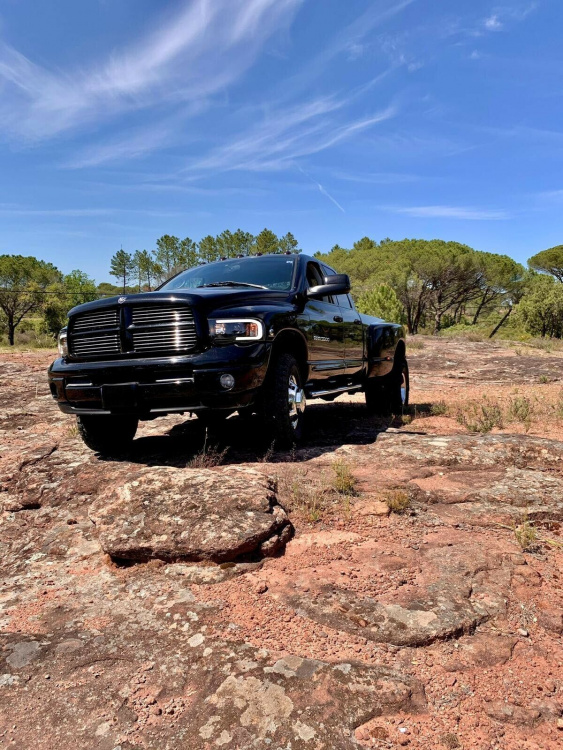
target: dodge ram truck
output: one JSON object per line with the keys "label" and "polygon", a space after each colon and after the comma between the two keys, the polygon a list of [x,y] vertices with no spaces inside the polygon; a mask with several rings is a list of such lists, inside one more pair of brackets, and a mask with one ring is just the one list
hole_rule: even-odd
{"label": "dodge ram truck", "polygon": [[68,324],[59,335],[59,355],[48,371],[51,392],[63,412],[76,415],[80,435],[89,448],[109,455],[125,451],[135,436],[139,421],[174,413],[195,413],[201,420],[215,423],[237,411],[243,417],[258,415],[261,424],[280,448],[290,446],[301,439],[307,399],[333,400],[342,393],[363,392],[370,411],[400,414],[408,405],[409,379],[403,326],[358,313],[351,298],[349,276],[337,273],[318,259],[302,254],[278,254],[225,259],[184,270],[154,291],[106,298],[76,306],[68,313]]}

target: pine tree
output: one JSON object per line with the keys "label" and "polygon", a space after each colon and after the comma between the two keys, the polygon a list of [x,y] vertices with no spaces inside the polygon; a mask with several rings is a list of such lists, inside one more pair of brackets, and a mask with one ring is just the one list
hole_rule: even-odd
{"label": "pine tree", "polygon": [[264,228],[256,238],[255,244],[253,248],[253,254],[265,254],[280,253],[280,241],[276,235],[270,229]]}
{"label": "pine tree", "polygon": [[287,252],[296,253],[300,252],[297,241],[291,232],[288,232],[285,236],[281,237],[279,241],[280,251],[284,253]]}
{"label": "pine tree", "polygon": [[110,264],[110,274],[119,279],[123,287],[123,293],[126,293],[126,288],[131,277],[132,273],[134,273],[135,267],[132,256],[121,248],[111,259]]}

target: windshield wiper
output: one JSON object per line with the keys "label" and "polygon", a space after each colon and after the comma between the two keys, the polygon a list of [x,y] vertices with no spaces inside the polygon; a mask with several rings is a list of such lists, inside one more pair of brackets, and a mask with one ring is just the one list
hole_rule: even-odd
{"label": "windshield wiper", "polygon": [[232,286],[239,286],[255,288],[262,289],[268,289],[268,287],[266,286],[244,282],[232,281],[223,281],[204,284],[199,285],[197,288],[211,287]]}

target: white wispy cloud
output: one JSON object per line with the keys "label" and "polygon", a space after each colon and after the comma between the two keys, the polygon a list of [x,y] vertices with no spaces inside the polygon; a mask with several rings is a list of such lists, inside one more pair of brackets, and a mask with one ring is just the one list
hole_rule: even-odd
{"label": "white wispy cloud", "polygon": [[146,128],[122,135],[116,138],[89,146],[76,152],[63,166],[72,169],[95,167],[104,164],[138,158],[163,147],[175,136],[175,130],[166,124],[158,123]]}
{"label": "white wispy cloud", "polygon": [[0,128],[14,137],[35,140],[48,138],[81,124],[106,120],[124,111],[146,107],[165,101],[191,101],[205,99],[236,80],[254,61],[268,39],[289,23],[303,0],[188,0],[174,17],[153,25],[153,29],[120,52],[93,63],[85,71],[81,64],[67,72],[47,68],[29,59],[5,42],[0,44],[0,83],[2,87],[0,106]]}
{"label": "white wispy cloud", "polygon": [[10,205],[0,204],[0,215],[7,217],[59,217],[74,218],[97,217],[107,216],[115,213],[115,209],[105,208],[80,208],[72,209],[68,208],[54,209],[37,209],[22,207],[21,208]]}
{"label": "white wispy cloud", "polygon": [[138,215],[144,217],[150,216],[155,217],[181,217],[185,215],[185,211],[178,211],[163,209],[142,208],[130,209],[114,208],[110,207],[94,208],[54,208],[38,209],[26,207],[20,207],[9,204],[0,204],[0,216],[19,218],[23,217],[48,218],[60,218],[75,219],[113,217],[120,215]]}
{"label": "white wispy cloud", "polygon": [[349,182],[369,184],[397,184],[414,182],[422,179],[418,176],[409,174],[385,172],[377,173],[350,173],[337,170],[330,173],[333,178]]}
{"label": "white wispy cloud", "polygon": [[486,31],[494,32],[502,30],[508,22],[519,22],[523,21],[538,8],[538,2],[534,0],[533,2],[520,1],[502,5],[496,7],[492,13],[483,20],[482,25]]}
{"label": "white wispy cloud", "polygon": [[487,30],[492,31],[500,30],[503,28],[503,24],[500,20],[498,14],[494,14],[486,18],[484,22],[484,26]]}
{"label": "white wispy cloud", "polygon": [[256,125],[249,128],[244,134],[225,143],[213,150],[207,156],[192,163],[184,170],[196,176],[203,173],[235,170],[258,171],[281,169],[291,166],[300,158],[321,152],[395,116],[397,112],[396,107],[390,106],[370,116],[343,123],[333,116],[350,102],[350,98],[344,99],[325,97],[271,113]]}
{"label": "white wispy cloud", "polygon": [[330,63],[336,58],[344,55],[350,63],[360,58],[369,50],[371,44],[370,37],[375,29],[383,25],[418,1],[416,0],[379,0],[369,3],[367,10],[349,24],[327,44],[323,50],[307,63],[298,74],[292,77],[287,83],[292,95],[305,88],[313,81],[324,74]]}
{"label": "white wispy cloud", "polygon": [[466,207],[442,205],[431,205],[429,206],[381,206],[382,210],[390,211],[396,213],[407,215],[416,218],[445,218],[463,220],[504,220],[511,217],[505,210],[486,209],[471,207]]}

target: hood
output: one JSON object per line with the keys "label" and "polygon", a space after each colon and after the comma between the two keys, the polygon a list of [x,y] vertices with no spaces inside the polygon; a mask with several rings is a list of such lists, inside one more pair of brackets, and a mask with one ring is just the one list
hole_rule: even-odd
{"label": "hood", "polygon": [[213,287],[182,291],[181,290],[118,295],[113,297],[105,298],[75,306],[68,313],[69,317],[84,312],[124,305],[161,305],[165,303],[184,304],[199,308],[213,309],[219,307],[228,307],[238,305],[248,305],[264,303],[273,304],[287,302],[290,293],[272,290],[235,287]]}

